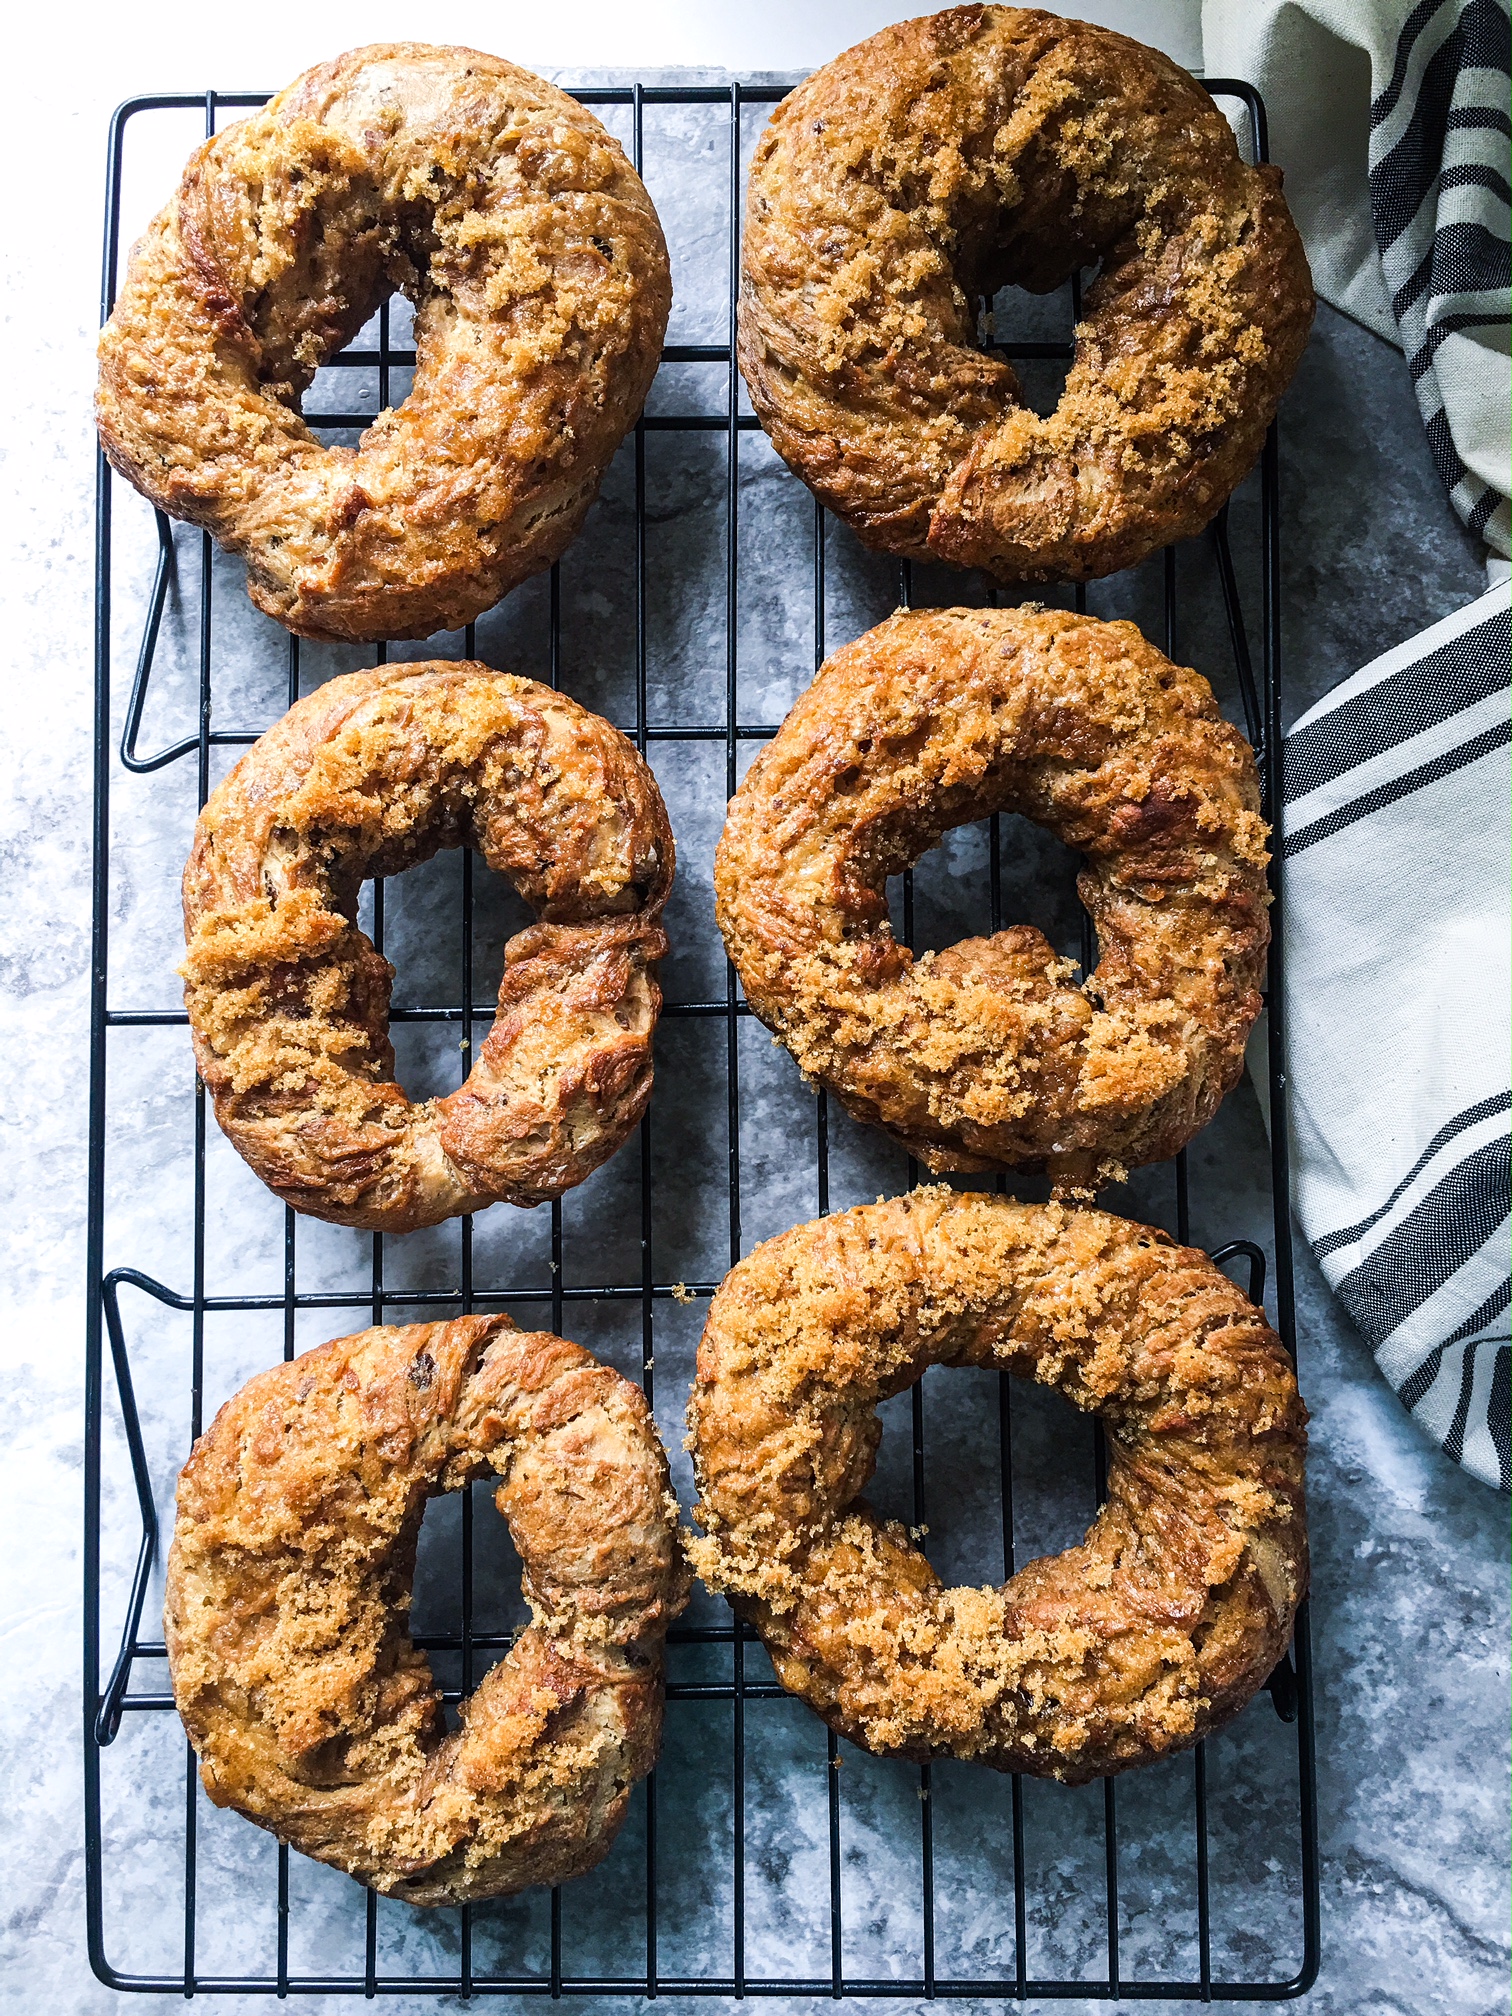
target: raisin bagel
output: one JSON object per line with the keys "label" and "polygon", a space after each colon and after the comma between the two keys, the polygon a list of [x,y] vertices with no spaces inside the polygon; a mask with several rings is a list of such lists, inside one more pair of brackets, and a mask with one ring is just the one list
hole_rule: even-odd
{"label": "raisin bagel", "polygon": [[[664,1454],[641,1391],[577,1346],[494,1317],[368,1331],[329,1343],[256,1376],[221,1409],[182,1470],[166,1589],[165,1630],[174,1694],[212,1802],[240,1811],[293,1847],[411,1904],[453,1904],[566,1880],[591,1868],[609,1850],[635,1784],[654,1764],[661,1737],[664,1633],[685,1604],[688,1585]],[[409,1637],[407,1609],[425,1503],[492,1472],[500,1479],[495,1499],[520,1553],[532,1621],[461,1707],[461,1726],[448,1734],[432,1669]]]}

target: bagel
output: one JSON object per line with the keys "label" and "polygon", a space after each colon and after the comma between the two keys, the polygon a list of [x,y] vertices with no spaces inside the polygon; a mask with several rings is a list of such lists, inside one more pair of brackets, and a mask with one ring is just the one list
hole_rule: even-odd
{"label": "bagel", "polygon": [[[411,1904],[454,1904],[564,1881],[593,1867],[609,1849],[635,1783],[653,1767],[661,1738],[663,1637],[688,1598],[665,1457],[642,1393],[578,1346],[492,1317],[369,1331],[333,1341],[255,1377],[220,1411],[182,1470],[166,1588],[165,1631],[174,1695],[212,1802],[239,1811],[293,1847]],[[406,1627],[418,1536],[426,1501],[492,1472],[501,1479],[495,1498],[521,1557],[532,1622],[461,1707],[461,1727],[447,1734],[436,1681]]]}
{"label": "bagel", "polygon": [[[694,1567],[759,1633],[781,1681],[839,1733],[878,1755],[962,1759],[1079,1784],[1187,1747],[1223,1725],[1256,1693],[1283,1653],[1309,1576],[1303,1498],[1306,1415],[1287,1353],[1261,1313],[1206,1257],[1155,1230],[1100,1213],[961,1195],[940,1187],[801,1226],[758,1247],[729,1273],[710,1306],[688,1416],[704,1537],[689,1544]],[[946,1588],[907,1534],[860,1499],[881,1437],[876,1405],[913,1385],[930,1364],[992,1367],[1051,1386],[1104,1423],[1108,1450],[1107,1499],[1081,1545],[1024,1567],[1001,1588]]]}
{"label": "bagel", "polygon": [[[779,105],[754,152],[746,210],[739,309],[738,359],[758,418],[784,460],[867,545],[908,558],[943,560],[1009,581],[1084,580],[1114,572],[1205,526],[1252,465],[1306,342],[1315,306],[1309,268],[1273,166],[1247,167],[1210,96],[1166,56],[1108,30],[1038,11],[968,5],[885,29],[816,72]],[[1009,363],[978,347],[978,309],[1007,284],[1046,293],[1096,263],[1068,377],[1053,414],[1032,412]]]}
{"label": "bagel", "polygon": [[[301,636],[355,641],[421,637],[470,622],[520,582],[554,562],[577,532],[619,442],[640,411],[658,364],[672,296],[666,245],[650,199],[619,145],[584,107],[524,69],[473,50],[400,42],[363,47],[309,70],[263,109],[206,142],[191,158],[178,191],[133,251],[125,283],[101,338],[97,417],[112,465],[163,512],[201,526],[245,560],[253,603]],[[355,448],[322,445],[301,416],[301,394],[396,288],[414,303],[416,365],[411,396],[375,418]]]}
{"label": "bagel", "polygon": [[[380,667],[335,678],[293,707],[240,761],[203,807],[184,876],[185,992],[197,1064],[223,1131],[261,1179],[298,1211],[350,1226],[404,1232],[503,1200],[527,1206],[561,1195],[608,1159],[638,1122],[652,1091],[652,1037],[662,1002],[654,967],[668,948],[659,918],[675,872],[673,839],[659,790],[645,762],[621,732],[561,693],[476,663],[441,661]],[[387,1023],[393,970],[355,923],[359,886],[457,846],[473,846],[537,911],[539,921],[507,944],[496,1018],[464,1085],[450,1096],[413,1105],[396,1083]]]}
{"label": "bagel", "polygon": [[[714,865],[718,923],[753,1010],[856,1119],[879,1125],[932,1171],[1044,1170],[1073,1193],[1178,1152],[1240,1078],[1268,943],[1265,837],[1252,750],[1219,714],[1205,679],[1166,660],[1130,623],[1024,608],[903,611],[832,656],[758,758],[731,803]],[[1027,815],[1088,858],[1077,888],[1097,928],[1101,960],[1083,985],[1038,930],[1024,925],[916,958],[891,935],[885,885],[955,826],[1003,810]]]}

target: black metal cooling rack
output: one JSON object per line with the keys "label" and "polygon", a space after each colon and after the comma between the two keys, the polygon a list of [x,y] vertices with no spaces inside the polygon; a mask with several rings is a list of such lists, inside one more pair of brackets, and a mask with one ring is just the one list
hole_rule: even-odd
{"label": "black metal cooling rack", "polygon": [[[200,553],[198,730],[148,755],[138,747],[175,564],[173,530],[159,513],[159,552],[119,742],[112,735],[112,473],[101,457],[98,474],[92,1003],[86,1429],[84,1748],[89,1952],[96,1976],[117,1990],[184,1993],[658,1996],[1281,2000],[1303,1994],[1316,1977],[1320,1950],[1313,1720],[1307,1612],[1299,1614],[1293,1650],[1267,1685],[1287,1742],[1288,1851],[1297,1861],[1295,1949],[1234,1973],[1215,1967],[1207,1746],[1191,1756],[1190,1851],[1195,1872],[1197,1969],[1191,1979],[1132,1978],[1121,1954],[1120,1871],[1140,1845],[1120,1829],[1118,1780],[1103,1784],[1100,1902],[1106,1929],[1106,1970],[1079,1978],[1041,1978],[1030,1968],[1023,1783],[1011,1780],[1012,1881],[1000,1904],[1013,1926],[1013,1965],[990,1978],[960,1978],[937,1969],[934,1810],[929,1766],[919,1772],[920,1971],[878,1976],[848,1963],[842,1842],[841,1745],[828,1733],[829,1969],[779,1978],[747,1962],[748,1719],[784,1691],[747,1671],[750,1636],[737,1624],[674,1629],[673,1642],[728,1661],[728,1677],[669,1681],[668,1737],[683,1701],[729,1704],[732,1853],[728,1954],[699,1972],[662,1970],[658,1872],[668,1822],[652,1774],[644,1802],[643,1941],[634,1964],[611,1972],[575,1970],[559,1892],[552,1892],[543,1965],[502,1971],[474,1961],[473,1912],[459,1908],[449,1970],[380,1967],[375,1895],[366,1892],[364,1959],[348,1972],[309,1974],[291,1968],[290,1853],[277,1850],[275,1938],[262,1971],[216,1974],[196,1965],[196,1913],[200,1794],[192,1756],[176,1753],[184,1841],[182,1967],[156,1974],[118,1970],[106,1950],[123,1928],[106,1922],[105,1871],[116,1852],[102,1810],[101,1763],[127,1715],[171,1716],[172,1696],[132,1684],[137,1666],[163,1660],[164,1646],[142,1615],[159,1547],[153,1473],[139,1419],[122,1300],[126,1288],[190,1319],[189,1413],[194,1434],[202,1427],[206,1319],[227,1312],[282,1312],[285,1357],[294,1355],[298,1311],[328,1309],[378,1323],[394,1313],[537,1305],[559,1332],[568,1306],[601,1305],[640,1325],[643,1387],[651,1398],[659,1314],[669,1299],[707,1298],[717,1282],[669,1283],[652,1272],[657,1226],[648,1117],[640,1138],[640,1279],[584,1285],[564,1281],[562,1206],[552,1206],[549,1278],[494,1283],[474,1275],[471,1219],[460,1223],[460,1269],[450,1289],[385,1287],[383,1237],[371,1237],[371,1286],[345,1293],[299,1289],[294,1213],[285,1211],[283,1291],[230,1296],[207,1293],[205,1099],[194,1081],[192,1283],[177,1289],[129,1266],[104,1271],[110,1055],[136,1029],[185,1024],[183,1011],[115,1007],[110,988],[111,787],[118,770],[142,776],[192,762],[203,804],[216,747],[250,744],[265,726],[219,726],[214,675],[210,539],[194,534]],[[633,433],[635,517],[634,717],[622,724],[638,743],[722,743],[727,793],[736,787],[740,744],[770,737],[776,725],[740,720],[737,681],[741,482],[738,437],[758,424],[742,407],[732,359],[743,136],[787,87],[733,84],[581,89],[582,102],[627,112],[637,168],[648,107],[724,108],[730,228],[728,334],[721,344],[668,346],[664,363],[724,365],[728,383],[720,412],[647,414]],[[701,723],[654,719],[648,698],[646,441],[656,431],[701,431],[725,436],[725,718]],[[1273,431],[1260,463],[1260,647],[1251,652],[1226,509],[1210,532],[1235,677],[1269,803],[1278,802],[1281,746],[1277,453]],[[107,1672],[102,1602],[102,1502],[107,1349],[118,1425],[130,1465],[141,1538]],[[1273,1306],[1280,1335],[1295,1350],[1278,931],[1269,970]],[[102,314],[113,305],[119,264],[123,147],[132,120],[202,107],[208,134],[222,112],[261,105],[267,93],[141,96],[121,106],[110,127]],[[726,1087],[721,1120],[728,1130],[728,1252],[741,1257],[740,1023],[748,1013],[730,970],[720,999],[668,1001],[664,1016],[722,1022]],[[472,1000],[472,858],[463,856],[458,998],[394,1012],[394,1019],[457,1024],[464,1052],[493,1005]],[[499,1655],[510,1639],[473,1628],[471,1497],[463,1495],[461,1629],[416,1640],[460,1664],[461,1695],[482,1655]],[[413,354],[392,344],[384,309],[376,348],[355,348],[333,362],[376,372],[379,408],[388,403],[390,373],[413,365]],[[1009,1380],[1000,1379],[1004,1570],[1015,1560]],[[813,508],[814,665],[824,658],[826,523]],[[1210,80],[1208,89],[1243,104],[1256,158],[1265,158],[1265,110],[1250,85]],[[922,1388],[912,1394],[913,1518],[923,1525],[925,1443]],[[1246,1262],[1252,1297],[1265,1299],[1265,1254],[1250,1240],[1234,1240],[1214,1252],[1220,1263]],[[818,1209],[829,1209],[830,1120],[821,1094],[813,1143]],[[562,668],[559,575],[551,570],[548,675],[555,684]],[[1165,645],[1173,649],[1178,605],[1175,553],[1166,552],[1163,579]],[[990,928],[1001,926],[1000,846],[991,822]],[[1174,1165],[1176,1232],[1189,1236],[1186,1156]],[[1005,343],[1014,358],[1068,359],[1069,343]],[[362,428],[373,414],[312,414],[321,428]],[[300,694],[300,643],[288,640],[288,699]],[[909,603],[913,585],[907,564],[898,570],[897,600]],[[905,877],[902,924],[912,930],[912,886]],[[375,890],[374,935],[382,944],[382,885]]]}

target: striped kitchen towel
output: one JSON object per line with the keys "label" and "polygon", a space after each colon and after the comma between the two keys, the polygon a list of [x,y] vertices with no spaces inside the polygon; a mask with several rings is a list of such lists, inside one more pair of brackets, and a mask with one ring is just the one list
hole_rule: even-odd
{"label": "striped kitchen towel", "polygon": [[1269,109],[1272,156],[1285,170],[1287,196],[1304,237],[1319,295],[1403,349],[1436,466],[1459,517],[1500,557],[1509,555],[1508,485],[1512,485],[1512,363],[1508,355],[1509,280],[1509,24],[1506,0],[1203,0],[1203,56],[1208,76],[1244,76],[1259,85]]}
{"label": "striped kitchen towel", "polygon": [[1512,846],[1512,591],[1507,583],[1353,675],[1297,723],[1286,742],[1284,820],[1286,1038],[1297,1217],[1324,1273],[1413,1417],[1453,1459],[1486,1483],[1512,1489],[1508,1412],[1512,1356],[1509,1185],[1512,1181],[1509,850]]}

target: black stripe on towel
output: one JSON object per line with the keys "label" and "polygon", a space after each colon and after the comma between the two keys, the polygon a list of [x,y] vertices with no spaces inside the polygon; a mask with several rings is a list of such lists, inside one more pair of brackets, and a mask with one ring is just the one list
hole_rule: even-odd
{"label": "black stripe on towel", "polygon": [[1437,351],[1450,336],[1467,330],[1504,327],[1508,318],[1504,312],[1490,314],[1482,312],[1450,315],[1432,324],[1421,347],[1410,360],[1410,374],[1414,384],[1433,363]]}
{"label": "black stripe on towel", "polygon": [[[1394,318],[1399,326],[1404,315],[1432,287],[1434,276],[1434,247],[1430,246],[1411,275],[1394,292],[1390,304]],[[1437,289],[1441,294],[1445,289]]]}
{"label": "black stripe on towel", "polygon": [[1482,496],[1466,520],[1467,528],[1477,537],[1481,537],[1488,523],[1505,501],[1497,491],[1488,486],[1484,486]]}
{"label": "black stripe on towel", "polygon": [[1501,1111],[1512,1111],[1512,1090],[1501,1092],[1464,1109],[1439,1129],[1422,1153],[1379,1208],[1364,1219],[1313,1241],[1313,1252],[1320,1260],[1329,1253],[1354,1243],[1384,1217],[1444,1146],[1471,1127]]}
{"label": "black stripe on towel", "polygon": [[1512,255],[1507,238],[1499,237],[1479,222],[1459,222],[1441,227],[1413,273],[1396,289],[1390,306],[1398,323],[1425,292],[1437,295],[1471,292],[1492,292],[1512,285]]}
{"label": "black stripe on towel", "polygon": [[1415,735],[1488,697],[1512,677],[1512,609],[1503,608],[1298,730],[1285,743],[1285,799],[1289,804]]}
{"label": "black stripe on towel", "polygon": [[1336,1292],[1369,1342],[1378,1346],[1476,1255],[1509,1216],[1509,1186],[1512,1182],[1512,1137],[1503,1136],[1475,1151],[1440,1181],[1387,1238],[1336,1286]]}
{"label": "black stripe on towel", "polygon": [[1438,1345],[1429,1350],[1411,1374],[1396,1387],[1397,1396],[1410,1413],[1436,1382],[1446,1349],[1446,1345]]}
{"label": "black stripe on towel", "polygon": [[1377,241],[1383,256],[1415,219],[1433,188],[1453,186],[1445,179],[1445,144],[1452,98],[1462,69],[1509,71],[1509,18],[1493,0],[1473,0],[1463,9],[1454,28],[1424,67],[1411,117],[1400,139],[1372,168],[1368,179]]}
{"label": "black stripe on towel", "polygon": [[1441,780],[1512,740],[1512,720],[1495,725],[1468,742],[1350,802],[1284,838],[1283,857],[1289,859],[1352,824]]}
{"label": "black stripe on towel", "polygon": [[1475,1338],[1497,1318],[1505,1313],[1512,1301],[1512,1277],[1500,1283],[1490,1296],[1458,1326],[1444,1341],[1447,1347],[1471,1338]]}
{"label": "black stripe on towel", "polygon": [[1487,1411],[1487,1427],[1498,1457],[1501,1489],[1505,1492],[1512,1491],[1512,1449],[1508,1446],[1512,1438],[1512,1349],[1505,1343],[1497,1347]]}
{"label": "black stripe on towel", "polygon": [[1443,169],[1437,178],[1437,188],[1440,193],[1462,187],[1483,187],[1507,206],[1512,207],[1512,186],[1503,174],[1484,163],[1471,162],[1454,165]]}
{"label": "black stripe on towel", "polygon": [[1398,43],[1392,78],[1372,103],[1371,122],[1373,127],[1382,124],[1393,112],[1405,88],[1407,71],[1416,42],[1424,29],[1441,10],[1445,0],[1419,0],[1403,27]]}
{"label": "black stripe on towel", "polygon": [[[1512,1489],[1512,1369],[1512,1347],[1500,1341],[1494,1346],[1495,1356],[1486,1412],[1486,1423],[1498,1460],[1500,1486],[1504,1492]],[[1408,1411],[1413,1412],[1438,1378],[1448,1343],[1432,1348],[1412,1374],[1395,1390]],[[1471,1346],[1464,1355],[1473,1392],[1474,1373],[1481,1351],[1491,1347],[1489,1340],[1479,1346]],[[1462,1460],[1462,1443],[1455,1460]],[[1462,1374],[1461,1399],[1466,1391]],[[1450,1453],[1447,1436],[1443,1447]]]}
{"label": "black stripe on towel", "polygon": [[1449,130],[1483,130],[1498,131],[1512,139],[1512,117],[1500,107],[1471,105],[1451,108],[1446,124]]}
{"label": "black stripe on towel", "polygon": [[1437,411],[1425,421],[1425,433],[1436,468],[1446,489],[1452,493],[1467,476],[1467,469],[1459,457],[1445,409],[1440,405]]}
{"label": "black stripe on towel", "polygon": [[1473,1393],[1476,1369],[1476,1354],[1472,1347],[1463,1351],[1460,1389],[1452,1419],[1443,1443],[1444,1452],[1457,1464],[1463,1461],[1465,1435]]}
{"label": "black stripe on towel", "polygon": [[1432,253],[1433,292],[1437,295],[1503,289],[1512,283],[1512,250],[1507,239],[1476,219],[1444,225],[1435,232]]}

